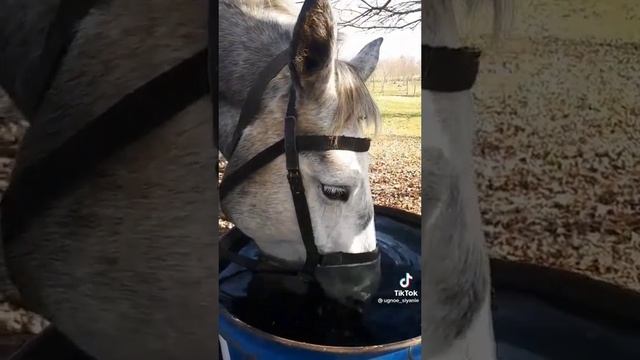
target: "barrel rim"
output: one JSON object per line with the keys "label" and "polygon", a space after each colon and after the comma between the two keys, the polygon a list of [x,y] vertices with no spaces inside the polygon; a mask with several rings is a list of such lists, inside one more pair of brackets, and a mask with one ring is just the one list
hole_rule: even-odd
{"label": "barrel rim", "polygon": [[322,352],[330,351],[336,354],[356,354],[360,355],[369,354],[377,354],[416,346],[421,344],[421,335],[416,337],[396,342],[378,345],[358,346],[338,346],[322,345],[297,341],[284,338],[276,335],[270,334],[264,331],[254,327],[244,322],[233,315],[224,307],[220,306],[219,311],[219,315],[227,319],[240,328],[254,335],[290,348],[294,348]]}
{"label": "barrel rim", "polygon": [[377,216],[377,214],[383,215],[397,221],[416,226],[421,228],[421,214],[410,212],[399,208],[380,205],[374,205],[374,212]]}
{"label": "barrel rim", "polygon": [[[288,339],[263,331],[244,322],[233,315],[224,307],[219,305],[219,315],[226,318],[235,325],[252,334],[267,340],[273,341],[281,345],[292,348],[323,352],[330,351],[337,354],[356,354],[360,355],[369,354],[377,354],[401,349],[414,347],[421,344],[421,335],[401,341],[378,345],[358,346],[338,346],[322,345],[297,341]],[[379,205],[374,205],[374,211],[377,216],[379,214],[410,225],[417,226],[421,226],[421,215],[401,209],[397,208]],[[233,231],[229,231],[222,236],[232,235]]]}

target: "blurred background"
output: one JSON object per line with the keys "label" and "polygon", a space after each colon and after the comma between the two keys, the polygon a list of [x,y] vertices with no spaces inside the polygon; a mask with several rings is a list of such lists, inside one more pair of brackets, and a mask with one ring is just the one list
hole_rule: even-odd
{"label": "blurred background", "polygon": [[640,3],[635,0],[518,0],[516,6],[512,32],[500,43],[492,45],[487,36],[474,36],[467,31],[466,43],[483,47],[480,73],[473,92],[479,117],[475,151],[477,182],[481,195],[480,204],[488,242],[493,256],[531,262],[573,271],[640,291],[640,101]]}

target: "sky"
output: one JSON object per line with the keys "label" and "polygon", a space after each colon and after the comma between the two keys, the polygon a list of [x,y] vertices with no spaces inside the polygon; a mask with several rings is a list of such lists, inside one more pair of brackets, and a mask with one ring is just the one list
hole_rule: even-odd
{"label": "sky", "polygon": [[412,30],[397,30],[386,32],[374,31],[370,30],[364,31],[355,31],[355,29],[342,29],[346,36],[346,40],[340,52],[340,58],[348,59],[355,55],[361,48],[369,42],[379,37],[383,37],[383,41],[380,52],[380,59],[396,58],[402,56],[420,59],[421,55],[421,30],[419,26]]}

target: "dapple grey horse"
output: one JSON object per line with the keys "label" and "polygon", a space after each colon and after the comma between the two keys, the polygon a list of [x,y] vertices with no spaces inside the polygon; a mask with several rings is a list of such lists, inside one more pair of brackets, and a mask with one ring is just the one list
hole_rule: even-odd
{"label": "dapple grey horse", "polygon": [[[441,360],[459,360],[464,359],[487,360],[496,359],[490,307],[490,280],[489,261],[485,247],[477,191],[474,181],[472,150],[476,119],[471,91],[443,92],[422,90],[423,200],[423,241],[422,292],[422,331],[425,358]],[[457,1],[441,0],[422,1],[423,24],[422,43],[434,47],[442,46],[456,49],[462,46],[457,23],[465,14],[455,13],[462,7]],[[494,34],[500,34],[508,23],[511,5],[507,0],[465,0],[465,5],[473,11],[478,10],[484,5],[494,5]]]}
{"label": "dapple grey horse", "polygon": [[[230,146],[232,135],[237,125],[243,102],[259,71],[278,54],[290,46],[297,12],[287,0],[221,0],[219,4],[219,137],[221,153],[230,160],[224,172],[230,173],[260,152],[283,137],[283,120],[285,116],[290,75],[286,67],[270,82],[262,98],[262,109],[250,126],[245,129],[232,156]],[[377,66],[382,39],[372,40],[349,62],[338,59],[338,36],[337,27],[329,0],[317,0],[300,28],[298,54],[304,64],[299,75],[302,84],[297,103],[298,119],[297,131],[301,135],[337,135],[362,137],[369,126],[378,126],[380,114],[364,83]],[[340,150],[332,151],[301,153],[300,165],[316,244],[320,253],[342,252],[360,253],[376,249],[372,199],[368,177],[369,154]],[[286,175],[285,158],[281,156],[258,171],[231,192],[221,203],[224,214],[243,232],[253,238],[265,254],[294,265],[302,263],[306,256]],[[334,287],[324,289],[328,295],[339,298],[347,292]]]}
{"label": "dapple grey horse", "polygon": [[[85,352],[99,359],[212,359],[217,355],[216,312],[216,230],[217,200],[211,102],[207,94],[179,111],[171,118],[95,165],[94,170],[31,218],[28,226],[10,241],[3,239],[6,266],[26,306],[49,320]],[[61,60],[40,58],[48,52],[56,33],[80,2],[55,0],[33,1],[2,0],[0,6],[0,82],[32,124],[25,136],[14,168],[13,179],[90,125],[93,120],[137,88],[207,47],[207,1],[125,0],[98,1],[75,25],[76,34]],[[48,67],[55,70],[40,100],[36,99],[39,86],[46,83],[39,71]],[[160,91],[178,96],[187,88],[167,88]],[[68,161],[71,167],[80,154],[74,154]],[[146,121],[144,114],[130,121]],[[103,134],[117,138],[127,134]],[[15,201],[28,200],[28,193]],[[64,176],[66,165],[57,170]]]}

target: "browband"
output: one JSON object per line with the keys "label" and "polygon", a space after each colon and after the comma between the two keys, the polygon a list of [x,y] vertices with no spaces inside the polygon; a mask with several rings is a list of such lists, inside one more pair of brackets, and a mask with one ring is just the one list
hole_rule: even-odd
{"label": "browband", "polygon": [[[225,176],[220,185],[220,200],[224,199],[235,187],[259,169],[265,166],[272,161],[285,152],[284,143],[284,139],[273,144],[262,151],[231,173]],[[312,151],[344,150],[358,152],[368,152],[370,145],[370,139],[344,136],[338,136],[332,137],[313,135],[296,136],[296,149],[301,152]]]}
{"label": "browband", "polygon": [[427,45],[422,45],[422,57],[423,61],[422,72],[422,89],[440,92],[456,92],[469,90],[473,87],[478,73],[480,51],[476,49],[468,47],[457,48],[439,47],[434,47]]}

